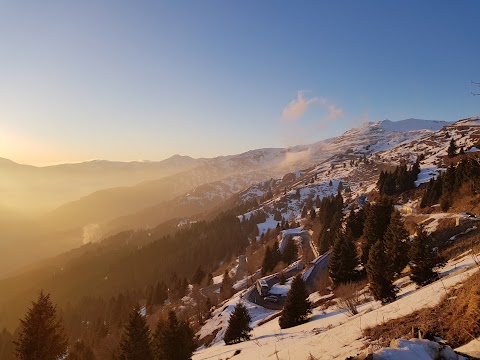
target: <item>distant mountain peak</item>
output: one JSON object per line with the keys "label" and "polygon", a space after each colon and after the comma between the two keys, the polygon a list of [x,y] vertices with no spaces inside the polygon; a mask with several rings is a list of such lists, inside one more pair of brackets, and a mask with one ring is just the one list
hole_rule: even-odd
{"label": "distant mountain peak", "polygon": [[412,118],[402,120],[394,121],[386,119],[377,123],[381,128],[385,130],[392,131],[404,132],[425,130],[434,131],[439,131],[442,127],[451,124],[448,122],[437,120],[428,120]]}

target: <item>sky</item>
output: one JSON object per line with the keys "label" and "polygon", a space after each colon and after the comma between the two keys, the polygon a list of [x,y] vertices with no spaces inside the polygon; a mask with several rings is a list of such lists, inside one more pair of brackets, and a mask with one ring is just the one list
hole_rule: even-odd
{"label": "sky", "polygon": [[366,121],[397,120],[415,118],[451,121],[480,114],[480,96],[472,96],[470,92],[480,92],[471,82],[480,80],[480,43],[478,20],[480,1],[407,1],[320,1],[249,0],[237,1],[203,0],[142,1],[108,0],[57,1],[0,0],[0,156],[22,163],[41,165],[96,159],[121,160],[160,160],[176,154],[204,157],[239,153],[257,148],[290,146],[309,143],[337,135]]}

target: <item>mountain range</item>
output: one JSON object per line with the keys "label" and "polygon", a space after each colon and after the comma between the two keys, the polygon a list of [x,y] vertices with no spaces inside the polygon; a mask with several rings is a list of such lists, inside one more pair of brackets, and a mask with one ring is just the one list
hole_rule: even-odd
{"label": "mountain range", "polygon": [[0,274],[8,272],[39,259],[50,256],[91,241],[97,241],[106,235],[110,235],[122,230],[153,227],[165,221],[176,218],[199,217],[212,211],[228,199],[252,185],[272,179],[281,179],[291,172],[290,182],[284,182],[283,186],[290,186],[300,175],[299,170],[313,168],[325,170],[331,162],[340,161],[342,156],[355,156],[385,151],[401,144],[422,138],[446,126],[447,122],[413,119],[393,122],[389,120],[366,123],[339,136],[307,145],[300,145],[289,148],[272,148],[252,150],[241,154],[198,159],[177,155],[162,161],[116,162],[101,160],[41,167],[18,164],[6,159],[0,160],[2,198],[0,204],[0,211],[4,220],[0,225],[4,236],[1,242]]}

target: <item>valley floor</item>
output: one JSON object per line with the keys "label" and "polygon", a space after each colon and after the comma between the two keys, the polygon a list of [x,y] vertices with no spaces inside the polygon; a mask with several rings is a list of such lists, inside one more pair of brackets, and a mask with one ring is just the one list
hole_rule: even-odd
{"label": "valley floor", "polygon": [[[258,326],[254,326],[252,333],[252,340],[238,344],[226,346],[223,341],[219,340],[210,347],[200,349],[194,354],[193,359],[226,359],[234,356],[234,359],[308,359],[310,355],[317,359],[344,359],[349,356],[355,355],[368,346],[375,347],[362,336],[362,329],[376,325],[388,320],[401,317],[422,308],[434,307],[450,289],[463,282],[475,272],[479,270],[471,255],[466,254],[462,257],[449,262],[441,271],[441,279],[429,285],[417,290],[414,284],[409,282],[408,278],[398,279],[397,285],[409,283],[402,287],[395,302],[381,307],[380,302],[370,301],[360,306],[358,315],[350,316],[343,310],[333,307],[323,310],[315,308],[309,321],[302,325],[288,329],[280,329],[277,318]],[[236,350],[240,350],[240,354],[234,355]],[[253,303],[246,306],[256,307]]]}

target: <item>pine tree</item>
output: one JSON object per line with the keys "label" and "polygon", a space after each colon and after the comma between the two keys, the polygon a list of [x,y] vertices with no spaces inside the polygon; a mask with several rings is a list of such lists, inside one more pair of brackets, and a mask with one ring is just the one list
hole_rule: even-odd
{"label": "pine tree", "polygon": [[332,280],[336,285],[353,281],[355,280],[356,274],[355,270],[358,264],[358,259],[355,245],[353,237],[349,230],[345,233],[338,231],[329,261],[329,273]]}
{"label": "pine tree", "polygon": [[452,138],[450,142],[450,144],[447,150],[448,157],[452,158],[456,156],[457,146],[454,139]]}
{"label": "pine tree", "polygon": [[213,276],[211,272],[210,271],[207,275],[207,277],[206,284],[209,285],[213,284]]}
{"label": "pine tree", "polygon": [[202,282],[206,275],[204,271],[201,266],[202,265],[199,265],[196,270],[192,277],[192,284],[195,284],[200,285],[201,281]]}
{"label": "pine tree", "polygon": [[239,302],[235,307],[230,317],[227,329],[225,333],[224,340],[227,345],[240,342],[243,340],[250,340],[249,332],[253,329],[249,325],[251,321],[251,317],[247,309],[243,303]]}
{"label": "pine tree", "polygon": [[167,300],[168,296],[168,289],[165,283],[163,281],[161,282],[157,282],[152,293],[151,297],[148,302],[148,305],[163,305],[163,303]]}
{"label": "pine tree", "polygon": [[17,358],[23,360],[56,359],[64,357],[67,352],[68,340],[65,334],[62,322],[57,316],[57,312],[56,307],[52,304],[49,294],[45,295],[41,290],[37,301],[32,303],[32,307],[27,312],[25,319],[21,320],[20,329],[18,340],[14,342],[16,354]]}
{"label": "pine tree", "polygon": [[309,295],[305,283],[300,275],[297,275],[292,282],[291,287],[287,295],[286,301],[279,320],[279,324],[282,329],[292,327],[301,324],[305,322],[312,309],[312,305],[308,298]]}
{"label": "pine tree", "polygon": [[394,301],[396,297],[396,290],[393,284],[393,276],[391,272],[387,270],[390,265],[386,256],[382,242],[379,240],[371,247],[368,261],[366,265],[367,274],[370,285],[370,290],[376,301],[379,300],[384,304]]}
{"label": "pine tree", "polygon": [[152,343],[150,332],[145,318],[140,314],[140,310],[138,306],[136,306],[131,313],[128,322],[125,326],[123,335],[120,344],[120,353],[119,360],[153,360]]}
{"label": "pine tree", "polygon": [[84,341],[76,341],[75,343],[69,351],[68,358],[66,359],[71,360],[96,360],[96,358],[93,351],[91,347],[87,345]]}
{"label": "pine tree", "polygon": [[357,211],[357,212],[352,208],[349,215],[347,219],[346,226],[349,231],[351,231],[352,235],[355,239],[357,239],[361,237],[363,233],[364,224],[365,220],[365,210],[362,208]]}
{"label": "pine tree", "polygon": [[264,275],[266,274],[273,269],[274,266],[272,266],[273,262],[272,250],[271,250],[270,246],[267,246],[265,252],[261,270],[262,275]]}
{"label": "pine tree", "polygon": [[190,359],[196,347],[194,340],[194,333],[190,326],[184,321],[179,322],[174,312],[170,311],[168,315],[168,321],[161,320],[158,322],[156,331],[154,337],[154,346],[156,358],[163,360],[186,360]]}
{"label": "pine tree", "polygon": [[227,268],[224,273],[220,291],[223,298],[228,298],[232,296],[234,292],[233,286],[233,282],[229,274],[229,272]]}
{"label": "pine tree", "polygon": [[290,237],[287,241],[287,242],[284,248],[282,256],[282,260],[288,265],[292,263],[296,260],[297,260],[298,254],[298,249],[293,238]]}
{"label": "pine tree", "polygon": [[432,282],[438,277],[438,273],[434,269],[434,268],[443,266],[444,262],[437,252],[434,248],[433,238],[422,229],[420,229],[412,244],[409,255],[410,255],[411,280],[415,282],[418,286],[423,286]]}
{"label": "pine tree", "polygon": [[382,199],[377,203],[368,205],[366,209],[366,214],[363,233],[364,239],[362,246],[361,262],[365,265],[368,260],[370,248],[378,241],[383,241],[384,235],[390,222],[390,218],[393,211],[392,199],[383,196]]}
{"label": "pine tree", "polygon": [[395,211],[392,215],[384,237],[384,242],[385,252],[390,264],[390,271],[394,274],[399,274],[405,267],[408,263],[409,260],[408,255],[408,233],[405,228],[399,212]]}

